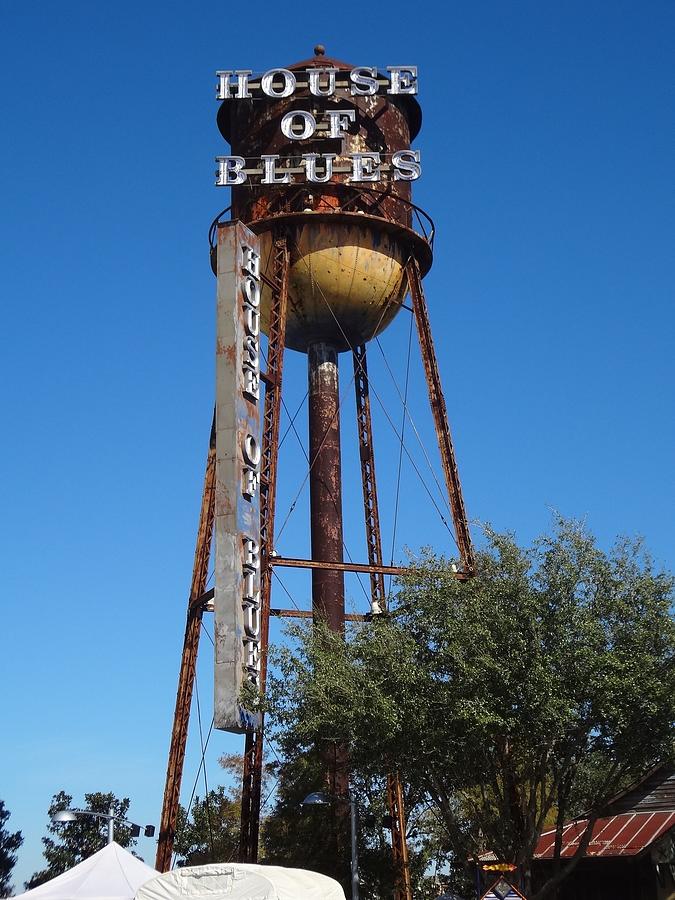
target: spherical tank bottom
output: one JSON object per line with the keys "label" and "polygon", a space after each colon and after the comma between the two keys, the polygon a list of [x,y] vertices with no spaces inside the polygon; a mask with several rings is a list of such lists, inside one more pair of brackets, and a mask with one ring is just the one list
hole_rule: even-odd
{"label": "spherical tank bottom", "polygon": [[[305,215],[280,216],[251,223],[250,227],[260,235],[262,270],[271,279],[274,241],[283,236],[287,242],[289,258],[286,344],[288,348],[304,352],[314,343],[324,342],[343,352],[371,340],[388,326],[398,312],[407,292],[406,264],[412,253],[417,253],[423,272],[430,268],[431,252],[427,243],[410,229],[364,215],[331,213],[323,215],[309,213]],[[271,302],[271,288],[264,283],[261,302],[261,323],[264,333],[268,331]]]}

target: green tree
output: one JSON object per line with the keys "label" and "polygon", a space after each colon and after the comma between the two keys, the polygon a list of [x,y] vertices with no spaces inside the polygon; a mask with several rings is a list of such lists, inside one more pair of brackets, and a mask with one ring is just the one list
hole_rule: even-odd
{"label": "green tree", "polygon": [[219,786],[209,791],[202,799],[196,795],[189,812],[181,805],[179,808],[176,834],[174,842],[174,852],[177,858],[178,865],[199,865],[216,862],[227,862],[236,859],[238,851],[241,804],[225,787]]}
{"label": "green tree", "polygon": [[12,892],[12,886],[10,882],[11,873],[17,861],[16,851],[23,845],[23,837],[20,831],[10,832],[6,826],[11,814],[5,807],[4,801],[0,800],[0,898],[8,897]]}
{"label": "green tree", "polygon": [[[174,849],[178,866],[203,864],[211,862],[228,862],[238,857],[241,808],[240,793],[243,770],[243,756],[239,754],[224,754],[218,761],[229,777],[229,787],[219,786],[207,792],[204,797],[195,796],[189,811],[183,805],[179,807]],[[268,790],[268,772],[266,766],[263,771],[263,794]]]}
{"label": "green tree", "polygon": [[[350,867],[349,809],[344,800],[337,802],[332,809],[323,805],[302,807],[302,801],[311,792],[325,788],[325,758],[330,755],[330,740],[327,746],[310,748],[294,744],[292,732],[280,746],[283,756],[283,762],[270,763],[270,769],[277,779],[275,804],[271,814],[265,817],[262,824],[262,850],[265,863],[305,868],[322,872],[340,881],[349,896]],[[351,790],[357,799],[359,872],[362,894],[372,900],[389,900],[393,893],[393,878],[385,778],[365,776],[354,770],[350,779]],[[408,789],[406,800],[407,809],[414,814],[409,817],[409,847],[414,897],[423,899],[422,885],[426,868],[437,850],[433,830],[424,828],[417,800]],[[341,841],[331,837],[337,829],[343,833]]]}
{"label": "green tree", "polygon": [[[71,822],[64,823],[52,822],[50,817],[57,812],[71,807],[73,797],[61,791],[53,796],[48,812],[50,819],[48,831],[53,837],[48,836],[41,838],[44,848],[43,852],[47,865],[44,869],[35,873],[25,885],[27,890],[35,887],[68,870],[104,847],[107,841],[107,821],[94,817],[82,816]],[[84,795],[84,809],[106,814],[111,807],[115,815],[121,818],[126,817],[130,803],[128,798],[118,800],[113,793],[93,792]],[[121,846],[127,848],[135,846],[136,842],[129,827],[115,823],[114,832],[115,841]]]}
{"label": "green tree", "polygon": [[[656,763],[672,757],[675,713],[675,628],[671,614],[673,577],[657,570],[639,543],[622,539],[606,554],[580,525],[559,520],[552,534],[543,536],[530,549],[519,548],[512,537],[487,531],[488,547],[479,554],[477,578],[459,583],[449,561],[428,551],[412,562],[413,573],[402,582],[390,616],[360,627],[347,643],[319,628],[305,630],[297,647],[281,651],[278,674],[271,679],[270,713],[281,739],[309,752],[324,738],[349,744],[351,765],[361,778],[377,778],[396,765],[411,789],[424,795],[443,825],[447,850],[457,862],[489,849],[519,866],[528,890],[534,848],[546,822],[562,823],[583,810],[590,814],[589,840],[594,819],[612,794]],[[559,864],[556,874],[534,894],[535,900],[550,896],[585,851],[584,841],[576,858]]]}

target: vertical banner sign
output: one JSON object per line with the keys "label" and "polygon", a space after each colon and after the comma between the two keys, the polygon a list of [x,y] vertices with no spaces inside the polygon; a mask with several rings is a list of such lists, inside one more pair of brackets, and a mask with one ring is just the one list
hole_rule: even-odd
{"label": "vertical banner sign", "polygon": [[248,683],[254,688],[259,687],[260,664],[260,523],[259,500],[260,434],[260,304],[261,292],[259,239],[240,221],[219,226],[217,252],[216,434],[215,559],[215,728],[242,734],[257,727],[260,716],[242,702],[242,687]]}

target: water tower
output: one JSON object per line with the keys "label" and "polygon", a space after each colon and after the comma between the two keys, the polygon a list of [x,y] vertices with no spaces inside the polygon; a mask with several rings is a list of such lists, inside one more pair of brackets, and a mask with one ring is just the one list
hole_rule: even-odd
{"label": "water tower", "polygon": [[[311,59],[257,76],[247,71],[218,73],[220,104],[217,122],[232,154],[219,158],[219,183],[231,186],[231,206],[211,226],[212,264],[218,279],[218,380],[216,414],[209,452],[156,868],[169,868],[201,619],[215,593],[205,588],[214,522],[216,537],[216,668],[264,688],[270,614],[291,614],[271,607],[272,569],[278,565],[312,569],[312,615],[340,632],[345,624],[344,573],[352,571],[370,575],[370,616],[387,612],[383,576],[405,571],[383,563],[367,364],[367,345],[388,326],[410,294],[460,558],[459,578],[473,575],[473,554],[422,284],[432,262],[433,223],[411,200],[411,187],[420,170],[419,154],[410,147],[422,124],[415,67],[359,68],[327,57],[320,45]],[[308,355],[309,470],[311,558],[283,558],[274,553],[274,526],[284,349]],[[343,553],[339,362],[353,366],[368,560],[361,563],[345,562]],[[263,740],[262,721],[247,717],[227,695],[219,714],[219,674],[216,678],[216,725],[247,733],[242,798],[241,861],[257,860]],[[401,788],[396,772],[387,779],[398,900],[410,897]],[[255,372],[257,329],[267,335],[266,372]],[[223,606],[243,596],[244,615],[230,624]],[[346,792],[346,772],[335,770],[330,788],[337,794]]]}

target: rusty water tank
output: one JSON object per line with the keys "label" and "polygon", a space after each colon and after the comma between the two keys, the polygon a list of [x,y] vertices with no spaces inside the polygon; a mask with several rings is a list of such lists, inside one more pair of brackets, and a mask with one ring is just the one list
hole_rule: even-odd
{"label": "rusty water tank", "polygon": [[[263,269],[270,265],[274,240],[285,235],[290,253],[286,347],[304,352],[312,343],[325,342],[342,352],[373,339],[393,320],[407,292],[405,264],[414,255],[424,275],[432,263],[431,234],[412,227],[416,209],[411,202],[411,182],[404,180],[384,180],[367,184],[346,182],[344,175],[334,174],[329,182],[275,185],[246,182],[232,187],[232,219],[240,219],[261,237]],[[414,96],[402,94],[351,95],[348,88],[338,86],[333,96],[318,97],[311,94],[303,71],[313,68],[335,68],[344,81],[353,66],[325,56],[319,46],[312,58],[287,67],[298,78],[295,93],[285,98],[261,97],[223,100],[216,119],[223,137],[230,143],[232,154],[254,160],[271,153],[297,161],[302,153],[336,153],[336,164],[348,162],[352,153],[379,152],[385,159],[395,151],[408,150],[421,125],[421,110]],[[330,108],[355,109],[356,119],[342,138],[311,137],[306,140],[290,140],[281,132],[281,117],[293,110],[309,110],[318,122]],[[269,287],[262,294],[262,328],[266,331],[270,302]]]}

